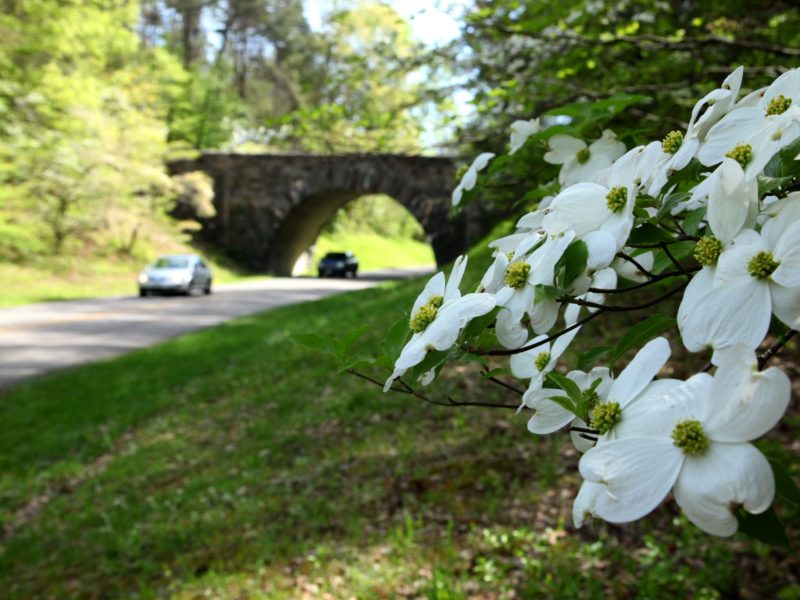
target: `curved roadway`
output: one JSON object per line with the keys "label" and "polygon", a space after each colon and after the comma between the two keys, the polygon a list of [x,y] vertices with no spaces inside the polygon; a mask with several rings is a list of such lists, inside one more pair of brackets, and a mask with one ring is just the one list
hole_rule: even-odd
{"label": "curved roadway", "polygon": [[230,319],[286,305],[318,299],[329,295],[371,287],[382,281],[429,273],[429,268],[399,269],[367,273],[355,279],[277,278],[245,283],[215,286],[213,295],[197,297],[117,297],[36,304],[0,310],[0,387],[6,387],[18,381],[59,369],[111,357],[198,329],[209,327]]}

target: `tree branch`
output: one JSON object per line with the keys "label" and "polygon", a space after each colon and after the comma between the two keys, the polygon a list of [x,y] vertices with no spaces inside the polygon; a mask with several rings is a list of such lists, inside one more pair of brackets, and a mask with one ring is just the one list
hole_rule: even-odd
{"label": "tree branch", "polygon": [[[452,407],[458,407],[471,406],[491,408],[498,408],[512,410],[517,410],[519,406],[515,404],[494,403],[475,401],[456,401],[452,397],[448,396],[446,401],[434,400],[416,391],[401,379],[396,379],[398,383],[402,384],[403,388],[391,387],[391,391],[409,394],[427,403],[439,406]],[[376,385],[382,388],[384,384],[376,379],[352,369],[348,369],[347,372]]]}
{"label": "tree branch", "polygon": [[781,339],[776,342],[762,354],[758,358],[758,365],[759,369],[763,369],[766,363],[785,346],[788,341],[795,336],[798,332],[797,330],[791,329],[782,336]]}

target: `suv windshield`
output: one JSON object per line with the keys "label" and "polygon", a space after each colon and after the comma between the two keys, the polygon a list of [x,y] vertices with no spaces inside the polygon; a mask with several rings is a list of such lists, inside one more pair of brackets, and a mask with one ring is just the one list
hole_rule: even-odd
{"label": "suv windshield", "polygon": [[348,258],[347,257],[346,253],[327,253],[323,259],[324,260],[345,260]]}
{"label": "suv windshield", "polygon": [[185,268],[189,266],[189,261],[187,258],[169,257],[161,257],[154,262],[153,266],[156,268]]}

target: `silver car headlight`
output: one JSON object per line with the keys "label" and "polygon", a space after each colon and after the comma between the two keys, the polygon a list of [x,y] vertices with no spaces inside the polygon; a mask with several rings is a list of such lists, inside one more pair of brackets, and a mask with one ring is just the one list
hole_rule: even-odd
{"label": "silver car headlight", "polygon": [[140,273],[138,277],[138,282],[141,284],[146,284],[149,280],[149,276],[145,273]]}

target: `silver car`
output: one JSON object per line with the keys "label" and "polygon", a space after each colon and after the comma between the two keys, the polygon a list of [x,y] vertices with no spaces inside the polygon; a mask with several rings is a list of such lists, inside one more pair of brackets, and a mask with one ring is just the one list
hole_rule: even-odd
{"label": "silver car", "polygon": [[192,254],[161,256],[138,275],[139,293],[140,297],[156,293],[180,293],[188,295],[203,293],[211,294],[212,272],[200,255]]}

